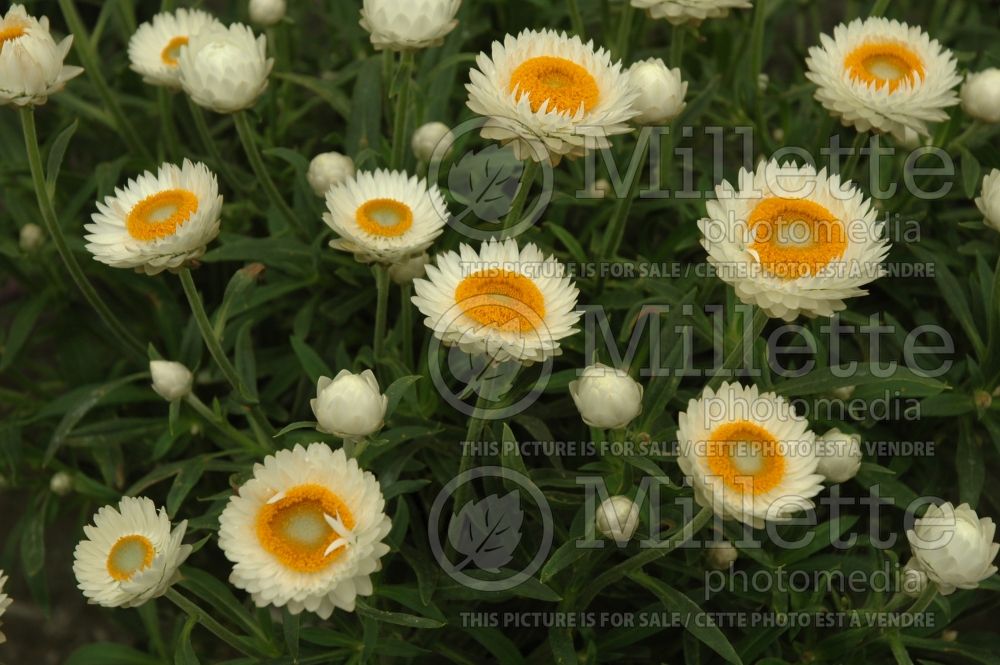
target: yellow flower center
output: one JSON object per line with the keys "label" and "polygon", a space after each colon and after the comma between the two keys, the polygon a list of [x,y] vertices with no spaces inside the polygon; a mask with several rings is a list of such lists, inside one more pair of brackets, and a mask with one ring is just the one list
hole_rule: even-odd
{"label": "yellow flower center", "polygon": [[713,431],[707,444],[707,459],[712,475],[721,478],[727,487],[743,494],[759,495],[767,492],[779,485],[784,476],[786,463],[778,441],[763,427],[748,421],[736,421],[720,425]]}
{"label": "yellow flower center", "polygon": [[109,552],[106,564],[107,569],[112,578],[118,581],[128,581],[137,573],[147,568],[152,564],[155,554],[154,548],[150,540],[143,536],[135,534],[122,537],[118,539]]}
{"label": "yellow flower center", "polygon": [[384,198],[367,201],[357,209],[355,215],[358,226],[367,233],[382,237],[397,237],[402,235],[413,225],[413,213],[410,207],[405,204],[393,199]]}
{"label": "yellow flower center", "polygon": [[753,210],[748,221],[754,239],[749,247],[757,252],[761,266],[770,274],[781,279],[795,279],[818,272],[832,261],[841,257],[846,250],[847,240],[844,225],[825,207],[809,200],[772,197],[762,201]]}
{"label": "yellow flower center", "polygon": [[170,236],[198,210],[199,202],[197,196],[191,191],[179,189],[172,189],[159,192],[144,199],[134,206],[127,216],[126,227],[130,235],[137,240],[151,241]]}
{"label": "yellow flower center", "polygon": [[20,38],[26,34],[26,29],[24,25],[14,25],[1,29],[0,30],[0,47],[1,47],[8,42],[13,42]]}
{"label": "yellow flower center", "polygon": [[889,91],[893,92],[905,82],[911,84],[925,75],[924,63],[916,53],[903,43],[888,41],[877,41],[864,44],[855,49],[846,56],[844,66],[854,81],[860,80],[868,84],[874,84],[877,90],[887,85]]}
{"label": "yellow flower center", "polygon": [[353,529],[355,522],[351,512],[339,497],[322,486],[314,484],[303,484],[287,490],[282,498],[261,508],[256,518],[256,531],[258,539],[264,549],[274,556],[286,567],[298,572],[309,573],[319,571],[329,566],[346,548],[341,544],[327,554],[328,547],[340,537],[327,521],[326,516],[339,518],[347,529]]}
{"label": "yellow flower center", "polygon": [[590,110],[598,103],[600,94],[596,80],[585,68],[567,59],[549,56],[541,56],[527,60],[517,67],[513,73],[509,85],[509,92],[516,93],[518,101],[525,95],[529,95],[529,102],[533,111],[537,112],[548,101],[548,110],[555,110],[561,113],[575,114],[582,106],[586,112]]}
{"label": "yellow flower center", "polygon": [[475,273],[464,278],[455,289],[455,300],[465,314],[480,324],[496,329],[521,333],[534,330],[542,325],[546,310],[544,296],[531,279],[515,272],[504,270],[488,270]]}
{"label": "yellow flower center", "polygon": [[189,36],[177,36],[171,39],[161,53],[161,59],[164,64],[171,67],[177,67],[179,60],[179,53],[181,48],[189,43]]}

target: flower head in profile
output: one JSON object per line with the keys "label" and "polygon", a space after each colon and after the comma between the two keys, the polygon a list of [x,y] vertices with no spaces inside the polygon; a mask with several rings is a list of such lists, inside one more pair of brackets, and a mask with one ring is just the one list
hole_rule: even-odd
{"label": "flower head in profile", "polygon": [[221,113],[233,113],[252,107],[267,88],[269,76],[274,64],[273,58],[267,58],[267,41],[264,35],[256,36],[248,26],[241,24],[233,24],[226,28],[213,28],[202,30],[190,38],[189,44],[181,50],[179,60],[180,82],[183,89],[197,105]]}
{"label": "flower head in profile", "polygon": [[684,99],[689,84],[683,80],[679,68],[669,69],[661,59],[650,58],[635,63],[629,68],[628,72],[633,84],[640,92],[633,105],[639,114],[632,122],[641,125],[659,125],[671,122],[679,116],[686,106]]}
{"label": "flower head in profile", "polygon": [[212,15],[202,10],[181,8],[173,12],[165,12],[155,15],[151,20],[140,25],[129,41],[128,50],[131,69],[141,75],[144,81],[153,85],[177,89],[181,88],[180,77],[180,50],[187,45],[192,37],[205,29],[224,29],[223,25]]}
{"label": "flower head in profile", "polygon": [[928,123],[944,121],[948,116],[946,109],[959,101],[953,89],[961,80],[957,73],[955,56],[917,27],[879,16],[836,26],[832,36],[820,35],[821,44],[809,49],[806,77],[818,86],[815,95],[817,100],[846,126],[853,126],[860,132],[872,130],[889,134],[904,144],[913,144],[918,136],[930,136]]}
{"label": "flower head in profile", "polygon": [[[0,616],[1,618],[13,601],[3,590],[8,578],[1,570],[0,572]],[[6,641],[6,636],[0,631],[0,645]]]}
{"label": "flower head in profile", "polygon": [[731,9],[743,9],[752,7],[752,0],[631,0],[632,6],[649,12],[651,18],[658,19],[664,19],[675,25],[689,24],[697,25],[707,18],[719,18],[727,16]]}
{"label": "flower head in profile", "polygon": [[381,568],[380,560],[390,549],[383,541],[391,529],[391,519],[384,513],[385,503],[378,481],[371,473],[360,469],[356,460],[347,458],[342,448],[334,451],[321,442],[271,454],[254,467],[253,477],[242,485],[220,515],[219,546],[234,565],[230,580],[233,585],[250,593],[257,607],[286,607],[294,615],[306,610],[327,619],[335,609],[354,611],[357,596],[370,596],[373,591],[370,575]]}
{"label": "flower head in profile", "polygon": [[455,18],[462,0],[363,0],[360,24],[370,35],[370,41],[376,50],[408,51],[440,45],[444,39],[459,23]]}
{"label": "flower head in profile", "polygon": [[546,256],[532,243],[520,250],[513,238],[505,241],[492,240],[483,244],[479,252],[462,243],[458,252],[447,252],[436,256],[436,265],[427,265],[425,279],[415,279],[413,302],[425,317],[425,323],[445,345],[458,347],[469,354],[484,354],[499,363],[508,361],[537,362],[561,353],[560,341],[577,331],[574,327],[581,315],[576,309],[578,290],[566,272],[565,266],[553,256]]}
{"label": "flower head in profile", "polygon": [[358,261],[392,264],[423,253],[442,232],[448,217],[447,207],[439,189],[425,180],[399,171],[377,170],[373,172],[362,172],[331,187],[326,193],[327,212],[323,216],[324,222],[340,236],[329,244],[333,248],[353,253]]}
{"label": "flower head in profile", "polygon": [[1000,169],[992,169],[983,179],[981,187],[981,195],[974,200],[984,219],[984,224],[1000,233]]}
{"label": "flower head in profile", "polygon": [[569,392],[584,422],[589,426],[606,429],[624,428],[642,412],[643,387],[624,370],[595,363],[583,369],[579,374],[579,378],[569,383]]}
{"label": "flower head in profile", "polygon": [[0,19],[0,105],[12,104],[18,106],[43,105],[51,95],[62,90],[67,82],[84,71],[80,67],[65,65],[64,61],[72,45],[73,37],[67,36],[57,44],[49,31],[48,17],[37,19],[28,14],[23,5],[13,4]]}
{"label": "flower head in profile", "polygon": [[191,546],[182,544],[187,522],[183,521],[173,529],[165,508],[158,509],[149,498],[123,497],[117,507],[105,506],[94,515],[93,524],[84,527],[86,538],[75,548],[73,569],[80,588],[90,603],[111,607],[135,607],[164,594],[177,577],[177,570],[191,552]]}
{"label": "flower head in profile", "polygon": [[793,513],[812,508],[812,498],[821,491],[823,478],[816,472],[815,437],[806,420],[797,415],[789,402],[773,393],[760,393],[756,386],[746,387],[736,383],[723,383],[716,392],[707,387],[700,398],[690,400],[686,411],[678,416],[678,465],[693,487],[695,499],[700,505],[712,508],[718,515],[760,528],[768,521],[778,522],[788,519]]}
{"label": "flower head in profile", "polygon": [[147,171],[97,204],[97,212],[92,215],[92,223],[85,225],[87,248],[98,261],[114,267],[129,268],[152,275],[167,269],[178,269],[204,254],[207,245],[218,235],[223,200],[219,194],[216,176],[203,164],[185,160],[183,165],[162,164],[156,174]]}
{"label": "flower head in profile", "polygon": [[993,542],[997,528],[991,518],[980,518],[968,504],[962,504],[956,508],[950,502],[937,506],[930,506],[924,514],[907,533],[913,556],[909,565],[925,573],[930,581],[934,582],[942,595],[949,595],[957,589],[974,589],[984,580],[998,572],[993,562],[1000,550],[1000,544]]}
{"label": "flower head in profile", "polygon": [[316,418],[319,431],[332,434],[347,440],[354,440],[369,436],[379,431],[383,426],[388,404],[388,397],[382,394],[377,379],[370,369],[356,375],[346,369],[340,371],[334,378],[320,377],[317,386],[317,396],[309,402]]}
{"label": "flower head in profile", "polygon": [[502,42],[494,42],[490,53],[481,53],[470,75],[468,107],[487,121],[480,132],[484,138],[511,145],[518,159],[557,163],[565,156],[580,157],[589,150],[608,148],[610,136],[631,131],[628,122],[639,113],[631,105],[639,94],[619,62],[613,64],[609,52],[595,48],[592,42],[584,43],[580,38],[549,30],[537,31],[526,30],[515,36],[507,35]]}
{"label": "flower head in profile", "polygon": [[976,73],[970,73],[960,91],[961,104],[964,111],[971,117],[982,122],[993,124],[1000,123],[1000,68],[993,67]]}
{"label": "flower head in profile", "polygon": [[868,293],[861,287],[885,274],[882,262],[891,247],[883,235],[884,222],[877,219],[877,212],[854,185],[810,166],[772,163],[761,163],[753,173],[741,169],[737,188],[725,181],[716,187],[716,199],[707,202],[707,217],[699,220],[703,246],[720,279],[732,285],[743,303],[757,305],[770,316],[790,321],[799,316],[829,316],[845,308],[844,299]]}

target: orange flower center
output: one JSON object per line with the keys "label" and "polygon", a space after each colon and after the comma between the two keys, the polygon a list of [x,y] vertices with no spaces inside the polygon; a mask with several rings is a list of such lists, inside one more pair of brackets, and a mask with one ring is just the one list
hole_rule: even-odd
{"label": "orange flower center", "polygon": [[898,42],[884,41],[876,41],[861,45],[846,56],[844,65],[853,80],[873,84],[877,90],[887,86],[889,92],[893,92],[905,82],[912,85],[926,74],[924,64],[917,54],[906,45]]}
{"label": "orange flower center", "polygon": [[784,477],[786,464],[779,442],[763,427],[748,421],[736,421],[721,425],[713,431],[707,444],[707,459],[712,475],[721,478],[726,486],[743,494],[760,495],[777,487]]}
{"label": "orange flower center", "polygon": [[170,40],[161,53],[161,61],[168,66],[173,67],[178,66],[179,53],[181,48],[189,43],[189,36],[177,36]]}
{"label": "orange flower center", "polygon": [[358,208],[355,214],[358,225],[361,229],[370,234],[383,237],[397,237],[402,235],[413,225],[413,212],[409,206],[393,199],[383,198],[368,201]]}
{"label": "orange flower center", "polygon": [[544,296],[531,279],[515,272],[504,270],[486,270],[469,275],[460,282],[455,291],[455,300],[465,314],[480,324],[496,329],[515,332],[526,332],[534,330],[542,325],[546,310]]}
{"label": "orange flower center", "polygon": [[130,535],[119,538],[112,547],[107,558],[106,567],[112,578],[118,581],[128,581],[137,573],[147,568],[152,564],[155,554],[154,548],[150,540],[141,535]]}
{"label": "orange flower center", "polygon": [[26,27],[22,25],[13,25],[6,28],[0,29],[0,47],[1,47],[8,42],[13,42],[20,38],[26,34]]}
{"label": "orange flower center", "polygon": [[511,77],[508,89],[520,100],[524,95],[528,95],[531,108],[536,112],[548,101],[548,110],[555,110],[561,113],[575,114],[582,106],[585,111],[591,110],[598,102],[600,94],[596,80],[585,68],[567,59],[549,56],[541,56],[527,60],[517,67]]}
{"label": "orange flower center", "polygon": [[843,255],[848,245],[844,225],[825,207],[808,200],[773,197],[761,201],[753,210],[748,221],[754,239],[749,247],[757,252],[761,266],[770,274],[781,279],[795,279],[819,272],[822,268]]}
{"label": "orange flower center", "polygon": [[151,241],[170,236],[198,210],[199,203],[196,195],[188,190],[173,189],[159,192],[144,199],[134,206],[127,216],[126,227],[130,235],[137,240]]}
{"label": "orange flower center", "polygon": [[280,500],[263,505],[256,518],[256,534],[263,548],[275,557],[286,567],[297,572],[310,573],[322,570],[338,558],[345,548],[343,544],[328,552],[329,547],[340,537],[327,521],[326,516],[339,518],[347,529],[353,529],[355,523],[352,513],[338,496],[320,485],[312,484],[303,484],[286,491]]}

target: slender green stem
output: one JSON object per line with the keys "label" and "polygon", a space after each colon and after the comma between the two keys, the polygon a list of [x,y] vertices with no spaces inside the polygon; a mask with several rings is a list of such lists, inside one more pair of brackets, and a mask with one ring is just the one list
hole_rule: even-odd
{"label": "slender green stem", "polygon": [[376,313],[373,337],[373,355],[376,366],[380,366],[384,353],[385,339],[387,332],[387,319],[390,282],[387,266],[376,263],[373,269],[375,277],[377,293]]}
{"label": "slender green stem", "polygon": [[913,665],[913,662],[908,653],[903,643],[899,632],[894,630],[886,635],[886,639],[890,647],[890,649],[896,661],[897,665]]}
{"label": "slender green stem", "polygon": [[740,361],[750,354],[753,342],[757,339],[764,328],[769,318],[765,311],[759,308],[754,308],[754,313],[749,332],[743,325],[736,330],[738,339],[730,339],[731,348],[723,360],[723,366],[717,369],[708,383],[708,387],[714,390],[718,388],[727,377],[731,376],[730,370],[736,370]]}
{"label": "slender green stem", "polygon": [[919,614],[925,611],[934,600],[938,592],[937,586],[932,582],[928,581],[925,588],[911,607],[906,610],[906,614]]}
{"label": "slender green stem", "polygon": [[140,606],[137,610],[139,614],[150,640],[150,644],[162,661],[167,662],[167,652],[159,622],[159,616],[157,603],[149,602]]}
{"label": "slender green stem", "polygon": [[758,131],[763,136],[767,129],[763,116],[763,96],[760,90],[759,81],[763,66],[764,37],[767,9],[765,0],[757,0],[754,4],[754,14],[751,38],[751,76],[750,81],[754,103],[754,113]]}
{"label": "slender green stem", "polygon": [[637,196],[644,171],[645,163],[650,150],[651,136],[648,131],[644,131],[639,138],[639,161],[634,175],[630,183],[627,195],[617,201],[615,210],[605,234],[601,254],[601,258],[605,261],[611,261],[617,253],[622,241],[626,224],[633,202]]}
{"label": "slender green stem", "polygon": [[625,60],[628,55],[630,37],[634,14],[634,9],[629,1],[622,2],[623,6],[619,19],[618,30],[615,46],[615,53],[617,58]]}
{"label": "slender green stem", "polygon": [[190,616],[196,619],[198,623],[218,638],[241,653],[254,658],[269,655],[263,653],[247,640],[233,633],[212,617],[210,613],[202,609],[198,605],[186,598],[173,588],[169,588],[164,596]]}
{"label": "slender green stem", "polygon": [[182,146],[177,130],[173,115],[173,104],[172,93],[165,88],[157,88],[157,101],[158,105],[160,126],[163,131],[163,143],[165,147],[164,153],[167,158],[171,160],[177,156]]}
{"label": "slender green stem", "polygon": [[683,56],[685,38],[687,30],[684,25],[672,26],[672,36],[670,52],[670,67],[681,67]]}
{"label": "slender green stem", "polygon": [[852,149],[847,162],[841,171],[842,179],[849,179],[856,180],[854,172],[857,167],[860,160],[861,151],[865,143],[869,136],[867,132],[859,132],[856,137],[852,145]]}
{"label": "slender green stem", "polygon": [[34,110],[31,106],[19,108],[27,155],[39,209],[48,234],[53,240],[65,266],[76,284],[88,302],[97,312],[102,321],[111,331],[123,349],[131,353],[139,360],[146,362],[146,351],[144,347],[115,315],[90,283],[69,247],[57,218],[52,200],[47,185],[35,125]]}
{"label": "slender green stem", "polygon": [[122,137],[132,154],[149,163],[154,160],[148,147],[144,144],[119,103],[116,95],[111,89],[101,71],[102,63],[88,32],[72,0],[58,0],[67,25],[74,37],[73,44],[76,52],[86,71],[87,75],[95,86],[105,106],[111,113]]}
{"label": "slender green stem", "polygon": [[406,148],[409,142],[409,137],[407,133],[407,125],[412,72],[414,67],[414,56],[412,52],[405,51],[400,54],[399,67],[397,73],[399,88],[396,100],[392,148],[390,163],[390,168],[399,169],[403,167]]}
{"label": "slender green stem", "polygon": [[877,0],[870,13],[869,16],[874,17],[882,16],[885,12],[888,7],[890,0]]}
{"label": "slender green stem", "polygon": [[249,121],[249,117],[247,111],[240,111],[234,114],[235,124],[248,159],[257,178],[263,186],[271,204],[277,208],[292,228],[299,232],[304,237],[308,237],[308,233],[301,221],[284,199],[270,175],[268,170],[257,147],[254,133]]}
{"label": "slender green stem", "polygon": [[527,199],[530,193],[539,166],[537,162],[530,158],[525,161],[518,188],[510,209],[504,220],[501,234],[502,238],[512,237],[512,231],[521,221]]}
{"label": "slender green stem", "polygon": [[[487,400],[484,389],[477,393],[477,399],[472,413],[469,417],[466,434],[463,443],[458,473],[458,477],[462,477],[472,466],[476,456],[473,454],[474,447],[479,441],[485,426],[484,409]],[[455,493],[454,506],[454,511],[456,515],[466,503],[471,489],[470,484],[466,482],[459,485]]]}
{"label": "slender green stem", "polygon": [[403,348],[403,357],[405,366],[410,369],[414,369],[413,362],[413,305],[411,301],[412,291],[412,282],[408,282],[400,286],[401,299],[400,326],[402,328]]}
{"label": "slender green stem", "polygon": [[213,167],[218,171],[233,190],[237,192],[247,191],[247,186],[238,178],[228,162],[222,155],[209,129],[203,109],[194,102],[191,98],[187,97],[188,105],[196,131],[203,146],[213,163]]}
{"label": "slender green stem", "polygon": [[256,455],[262,452],[261,447],[258,443],[241,432],[234,427],[227,421],[214,412],[195,395],[191,392],[186,398],[187,403],[205,420],[236,443]]}
{"label": "slender green stem", "polygon": [[579,7],[578,0],[568,0],[569,11],[573,32],[582,38],[584,34],[585,27]]}
{"label": "slender green stem", "polygon": [[951,141],[948,146],[948,152],[951,153],[958,149],[958,148],[965,147],[965,142],[982,127],[981,123],[977,120],[973,120],[960,135]]}

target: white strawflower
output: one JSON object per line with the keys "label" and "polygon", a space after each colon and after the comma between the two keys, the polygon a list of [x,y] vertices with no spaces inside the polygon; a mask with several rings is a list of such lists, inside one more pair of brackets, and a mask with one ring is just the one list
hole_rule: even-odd
{"label": "white strawflower", "polygon": [[821,436],[817,437],[816,443],[818,463],[816,471],[832,483],[840,483],[848,481],[856,475],[860,468],[862,459],[861,438],[859,434],[845,434],[836,428],[832,428]]}
{"label": "white strawflower", "polygon": [[50,491],[58,496],[65,496],[69,494],[74,490],[75,484],[73,476],[69,473],[65,471],[58,471],[50,478]]}
{"label": "white strawflower", "polygon": [[623,543],[631,539],[639,524],[639,508],[629,497],[621,495],[617,495],[604,500],[597,509],[595,520],[597,529],[602,535],[619,543]]}
{"label": "white strawflower", "polygon": [[129,41],[128,48],[131,69],[140,74],[145,82],[154,85],[177,89],[181,88],[179,62],[180,50],[188,44],[192,36],[206,29],[224,29],[223,25],[212,15],[202,10],[181,8],[173,12],[166,12],[155,15],[151,20],[140,25]]}
{"label": "white strawflower", "polygon": [[633,103],[633,107],[640,113],[632,121],[639,125],[662,125],[668,123],[678,117],[686,106],[684,99],[689,84],[682,80],[680,68],[670,69],[660,58],[650,58],[635,63],[628,70],[633,85],[640,93]]}
{"label": "white strawflower", "polygon": [[355,176],[355,165],[351,158],[337,152],[326,152],[315,156],[310,163],[307,173],[307,179],[316,196],[325,197],[330,188],[340,184],[345,181]]}
{"label": "white strawflower", "polygon": [[361,172],[326,191],[327,212],[323,216],[323,221],[340,236],[329,243],[332,248],[352,253],[359,262],[395,263],[415,254],[425,251],[442,232],[449,216],[443,195],[437,186],[401,171],[377,170],[373,172]]}
{"label": "white strawflower", "polygon": [[723,541],[720,543],[710,543],[707,547],[707,560],[710,567],[719,570],[724,570],[729,568],[739,557],[739,551],[728,541]]}
{"label": "white strawflower", "polygon": [[219,113],[232,113],[252,107],[267,87],[274,60],[267,57],[267,41],[264,35],[256,37],[248,26],[241,24],[233,24],[226,28],[212,28],[203,30],[191,37],[186,48],[181,49],[179,61],[181,86],[196,104]]}
{"label": "white strawflower", "polygon": [[716,199],[706,202],[708,216],[698,222],[707,255],[719,278],[732,285],[741,302],[758,306],[771,317],[792,321],[799,315],[828,317],[846,307],[844,299],[867,294],[861,287],[885,274],[882,262],[891,248],[884,234],[885,223],[856,186],[808,165],[801,167],[773,162],[759,164],[754,173],[741,169],[736,189],[726,180],[716,187]]}
{"label": "white strawflower", "polygon": [[681,25],[687,23],[697,25],[707,18],[719,18],[727,16],[731,8],[749,8],[753,6],[751,0],[631,0],[632,7],[648,10],[651,18],[668,20],[672,25]]}
{"label": "white strawflower", "polygon": [[170,520],[164,508],[157,509],[154,503],[148,498],[123,497],[117,508],[105,505],[93,517],[93,526],[84,526],[86,537],[75,549],[73,568],[79,587],[90,603],[108,607],[136,607],[165,593],[177,577],[177,570],[192,550],[191,546],[182,544],[187,522],[182,520],[172,531]]}
{"label": "white strawflower", "polygon": [[643,387],[623,370],[596,363],[585,368],[580,374],[578,379],[569,383],[570,394],[585,423],[593,427],[604,429],[615,429],[624,428],[642,412]]}
{"label": "white strawflower", "polygon": [[872,130],[893,135],[896,140],[913,142],[917,135],[930,136],[928,123],[946,120],[949,116],[945,109],[958,103],[958,98],[953,89],[961,80],[957,73],[955,56],[917,27],[880,17],[872,17],[838,25],[832,36],[820,35],[821,45],[809,48],[806,77],[818,86],[814,97],[847,127],[853,125],[859,133]]}
{"label": "white strawflower", "polygon": [[915,563],[937,586],[941,595],[949,595],[957,589],[975,589],[982,581],[997,573],[997,567],[991,564],[1000,549],[1000,544],[993,542],[996,526],[991,518],[979,518],[976,512],[967,504],[962,504],[955,509],[950,502],[937,506],[930,506],[922,518],[916,520],[913,528],[907,532]]}
{"label": "white strawflower", "polygon": [[[8,580],[8,578],[1,569],[0,572],[0,616],[1,618],[13,601],[3,590]],[[3,644],[6,640],[6,636],[0,631],[0,644]],[[2,626],[2,622],[0,622],[0,626]]]}
{"label": "white strawflower", "polygon": [[188,368],[178,362],[159,360],[152,360],[149,365],[153,383],[151,388],[164,399],[171,402],[184,398],[191,392],[193,381],[193,374]]}
{"label": "white strawflower", "polygon": [[314,443],[305,448],[297,444],[293,450],[280,450],[254,466],[253,478],[244,483],[230,499],[219,519],[219,547],[234,565],[229,583],[250,593],[256,606],[286,607],[294,615],[308,610],[327,620],[336,608],[352,612],[358,596],[370,596],[373,591],[370,575],[381,568],[380,559],[391,549],[383,541],[391,529],[391,520],[385,513],[385,502],[378,480],[369,472],[360,469],[355,459],[347,459],[342,449],[333,451],[324,443]]}
{"label": "white strawflower", "polygon": [[360,25],[370,33],[370,40],[376,50],[406,51],[441,45],[444,39],[459,23],[455,18],[462,0],[364,0],[361,12]]}
{"label": "white strawflower", "polygon": [[984,223],[988,226],[1000,232],[1000,169],[993,169],[984,177],[981,188],[981,195],[975,199],[975,203],[984,217]]}
{"label": "white strawflower", "polygon": [[525,363],[538,362],[561,353],[560,341],[576,332],[575,326],[583,312],[575,309],[579,292],[563,265],[553,256],[547,256],[532,243],[519,250],[516,240],[508,239],[504,241],[491,240],[483,244],[478,252],[468,245],[461,244],[458,252],[449,251],[436,256],[436,265],[427,265],[427,278],[414,280],[415,295],[411,300],[425,317],[425,325],[447,346],[457,346],[467,354],[490,356],[493,362],[519,361]]}
{"label": "white strawflower", "polygon": [[772,392],[759,393],[757,386],[745,387],[737,383],[723,383],[716,392],[707,387],[700,398],[690,400],[686,410],[678,416],[678,466],[694,489],[694,497],[699,505],[710,507],[721,517],[734,519],[761,529],[766,521],[779,522],[787,520],[793,513],[813,508],[812,498],[821,491],[823,477],[816,473],[815,436],[805,418],[798,415],[788,401]]}
{"label": "white strawflower", "polygon": [[383,426],[389,398],[381,393],[377,380],[370,369],[358,374],[354,374],[345,369],[340,371],[333,379],[322,377],[317,382],[317,397],[309,402],[318,423],[317,430],[349,440],[360,439],[378,432]]}
{"label": "white strawflower", "polygon": [[85,225],[87,248],[98,261],[117,268],[130,268],[152,275],[168,269],[178,269],[203,255],[207,246],[219,233],[223,198],[219,195],[217,177],[203,164],[185,160],[182,166],[162,164],[155,174],[147,171],[97,204],[97,212],[91,215],[92,223]]}
{"label": "white strawflower", "polygon": [[73,36],[67,36],[57,44],[50,33],[47,16],[37,19],[27,13],[23,5],[13,3],[0,20],[0,106],[11,104],[18,106],[43,105],[49,96],[62,90],[67,82],[85,71],[80,67],[64,65],[65,58],[71,48]]}
{"label": "white strawflower", "polygon": [[397,284],[404,284],[409,283],[418,278],[424,277],[426,273],[426,267],[430,262],[430,256],[426,253],[422,253],[411,257],[397,263],[392,264],[388,270],[390,278]]}
{"label": "white strawflower", "polygon": [[1000,123],[1000,68],[990,68],[977,73],[969,73],[960,91],[961,104],[964,111],[971,117],[986,123]]}
{"label": "white strawflower", "polygon": [[249,11],[250,19],[254,24],[266,27],[272,26],[278,24],[285,16],[287,8],[286,0],[250,0],[249,5]]}
{"label": "white strawflower", "polygon": [[442,122],[430,122],[419,127],[412,136],[411,145],[414,154],[419,161],[429,162],[439,149],[438,158],[443,158],[451,152],[454,137],[449,127]]}
{"label": "white strawflower", "polygon": [[609,51],[595,48],[593,43],[550,30],[524,30],[517,36],[507,35],[502,43],[495,40],[489,53],[480,53],[470,75],[468,108],[487,119],[481,131],[482,138],[511,145],[518,159],[557,163],[565,156],[580,157],[590,150],[609,148],[611,136],[632,131],[628,122],[638,114],[632,103],[639,94],[619,61],[613,64]]}
{"label": "white strawflower", "polygon": [[45,231],[38,225],[33,223],[29,223],[21,227],[19,234],[19,245],[21,250],[26,253],[31,253],[39,249],[45,243]]}

